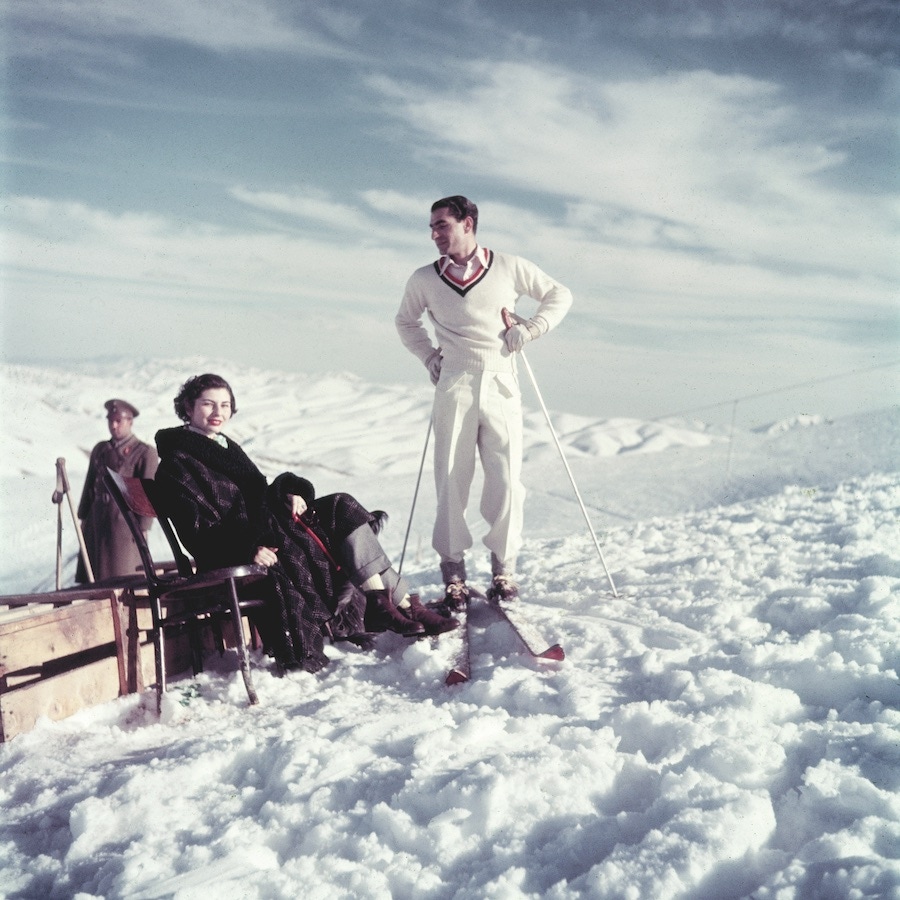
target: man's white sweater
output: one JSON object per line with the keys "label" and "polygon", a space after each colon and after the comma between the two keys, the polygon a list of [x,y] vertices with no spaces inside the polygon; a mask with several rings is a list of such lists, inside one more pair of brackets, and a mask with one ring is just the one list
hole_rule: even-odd
{"label": "man's white sweater", "polygon": [[532,320],[542,334],[559,324],[572,304],[571,292],[529,261],[518,256],[485,250],[482,255],[487,264],[466,281],[457,280],[448,270],[442,274],[441,261],[417,269],[408,281],[395,323],[403,344],[425,364],[436,348],[422,322],[423,314],[427,313],[433,324],[445,371],[514,371],[514,361],[504,342],[505,326],[502,319],[502,309],[514,310],[517,300],[523,296],[532,297],[539,305]]}

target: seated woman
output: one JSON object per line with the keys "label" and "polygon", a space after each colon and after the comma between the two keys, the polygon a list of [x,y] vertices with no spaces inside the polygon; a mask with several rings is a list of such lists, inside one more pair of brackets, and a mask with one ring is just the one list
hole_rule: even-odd
{"label": "seated woman", "polygon": [[269,567],[268,587],[272,601],[259,627],[267,647],[282,667],[316,671],[328,662],[323,650],[325,632],[336,639],[351,639],[363,632],[390,630],[408,636],[439,633],[456,627],[456,622],[424,608],[392,567],[376,536],[386,514],[369,512],[350,494],[338,493],[318,498],[309,480],[284,472],[269,486],[264,476],[237,443],[220,434],[237,409],[231,385],[218,375],[206,374],[188,378],[174,401],[175,411],[186,425],[159,431],[156,438],[160,461],[155,480],[159,499],[200,571],[252,562]]}

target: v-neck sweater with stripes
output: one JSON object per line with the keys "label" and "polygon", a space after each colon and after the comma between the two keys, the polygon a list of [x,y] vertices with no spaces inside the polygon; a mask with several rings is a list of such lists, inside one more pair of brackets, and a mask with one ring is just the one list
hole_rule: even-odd
{"label": "v-neck sweater with stripes", "polygon": [[523,296],[532,297],[539,305],[534,315],[547,324],[544,332],[560,323],[573,302],[571,292],[529,261],[514,255],[486,250],[483,257],[487,262],[464,281],[453,276],[453,266],[442,269],[441,260],[416,270],[409,279],[395,323],[403,344],[425,364],[435,347],[422,319],[426,311],[432,323],[443,360],[442,369],[449,371],[514,371],[514,361],[505,344],[502,312],[504,308],[514,310],[517,300]]}

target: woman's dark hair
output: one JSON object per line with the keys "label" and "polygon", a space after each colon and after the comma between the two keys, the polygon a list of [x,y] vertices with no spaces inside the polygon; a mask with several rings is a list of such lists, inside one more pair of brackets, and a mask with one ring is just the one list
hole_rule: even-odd
{"label": "woman's dark hair", "polygon": [[234,394],[228,382],[220,376],[208,373],[191,377],[182,385],[178,394],[174,400],[174,408],[177,416],[184,422],[190,422],[193,405],[204,391],[214,388],[223,388],[228,390],[231,402],[231,412],[232,416],[238,413]]}
{"label": "woman's dark hair", "polygon": [[448,208],[456,220],[461,222],[467,217],[471,217],[473,221],[473,233],[477,233],[478,219],[478,210],[477,205],[464,196],[460,195],[453,195],[434,202],[431,208],[431,212],[435,212],[437,209]]}

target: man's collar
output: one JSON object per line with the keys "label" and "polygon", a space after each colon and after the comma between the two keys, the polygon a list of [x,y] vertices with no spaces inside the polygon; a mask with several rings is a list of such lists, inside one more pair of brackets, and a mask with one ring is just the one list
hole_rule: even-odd
{"label": "man's collar", "polygon": [[[486,267],[488,260],[488,251],[480,245],[476,245],[475,250],[467,265],[475,261],[480,262],[482,267]],[[452,265],[459,265],[452,260],[449,255],[440,256],[439,265],[439,274],[443,275],[448,267]]]}

